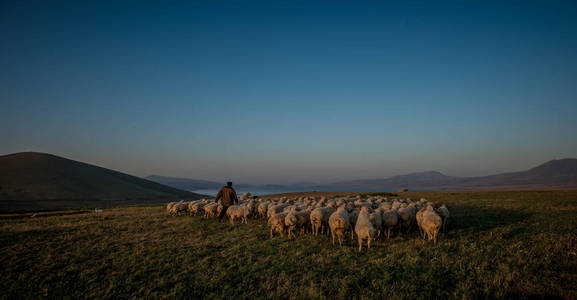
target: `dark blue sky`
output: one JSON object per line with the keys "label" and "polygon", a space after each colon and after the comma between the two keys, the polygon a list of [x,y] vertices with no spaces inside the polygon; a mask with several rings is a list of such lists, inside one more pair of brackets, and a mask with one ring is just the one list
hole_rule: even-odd
{"label": "dark blue sky", "polygon": [[321,182],[343,179],[381,177],[416,171],[438,170],[451,175],[469,176],[526,169],[550,159],[577,156],[577,1],[517,1],[389,2],[238,1],[230,2],[150,1],[2,1],[0,5],[0,154],[40,150],[138,175],[157,174],[242,182],[290,182],[306,180]]}

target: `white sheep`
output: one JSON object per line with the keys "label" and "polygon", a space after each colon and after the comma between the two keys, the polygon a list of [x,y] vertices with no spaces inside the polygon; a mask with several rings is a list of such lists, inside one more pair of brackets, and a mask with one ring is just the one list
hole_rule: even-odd
{"label": "white sheep", "polygon": [[435,212],[432,206],[427,206],[422,216],[421,225],[423,230],[429,241],[434,241],[435,246],[436,244],[439,231],[442,225],[442,220],[440,216]]}
{"label": "white sheep", "polygon": [[429,206],[426,206],[426,207],[419,210],[416,214],[416,219],[419,230],[419,231],[423,236],[424,239],[425,235],[425,234],[422,228],[422,224],[423,214],[425,213],[426,209]]}
{"label": "white sheep", "polygon": [[172,207],[179,202],[171,202],[166,205],[166,209],[167,213],[171,214],[172,212]]}
{"label": "white sheep", "polygon": [[436,210],[438,214],[442,219],[442,226],[443,232],[445,229],[445,225],[450,214],[448,208],[444,205],[446,204],[443,204]]}
{"label": "white sheep", "polygon": [[282,212],[283,210],[284,209],[290,205],[288,204],[286,204],[282,203],[284,204],[269,205],[267,211],[267,218],[269,218],[274,214]]}
{"label": "white sheep", "polygon": [[383,212],[383,225],[386,230],[386,235],[387,239],[391,239],[390,238],[391,233],[395,227],[398,225],[399,218],[398,217],[397,211],[392,209],[390,209]]}
{"label": "white sheep", "polygon": [[402,203],[401,206],[398,210],[399,220],[400,229],[404,229],[408,232],[416,219],[416,209],[414,206],[410,205],[403,207]]}
{"label": "white sheep", "polygon": [[218,210],[219,204],[217,203],[209,203],[203,207],[204,212],[204,216],[205,218],[218,216]]}
{"label": "white sheep", "polygon": [[188,209],[188,203],[183,201],[181,201],[171,206],[171,214],[174,215],[178,215],[182,213],[186,213]]}
{"label": "white sheep", "polygon": [[312,228],[313,231],[315,236],[317,236],[320,229],[322,234],[324,230],[328,225],[328,221],[330,217],[330,216],[335,210],[334,208],[330,207],[323,207],[321,208],[317,208],[313,210],[310,214],[310,220]]}
{"label": "white sheep", "polygon": [[362,244],[364,240],[367,240],[367,248],[370,249],[371,240],[375,240],[374,239],[376,235],[376,231],[370,220],[370,213],[368,207],[362,207],[356,222],[355,229],[359,245],[359,252],[363,251],[362,250]]}
{"label": "white sheep", "polygon": [[285,224],[289,238],[292,236],[296,238],[296,236],[294,233],[297,229],[301,229],[301,233],[304,233],[306,226],[310,217],[310,213],[307,211],[299,211],[293,207],[288,213],[285,219]]}
{"label": "white sheep", "polygon": [[243,206],[242,207],[242,223],[248,224],[248,218],[252,217],[254,214],[256,210],[256,204],[253,202],[249,202],[249,203]]}
{"label": "white sheep", "polygon": [[334,245],[335,239],[335,235],[338,239],[339,245],[342,246],[346,231],[350,229],[350,225],[349,216],[345,207],[346,206],[340,206],[329,218],[329,225],[331,232],[332,242]]}
{"label": "white sheep", "polygon": [[376,210],[372,213],[370,213],[370,220],[374,227],[377,233],[376,238],[378,239],[382,230],[382,214],[380,210]]}
{"label": "white sheep", "polygon": [[[349,212],[349,219],[350,227],[354,229],[355,228],[359,213],[359,211],[358,209],[354,209]],[[351,230],[351,239],[354,239],[354,230]]]}
{"label": "white sheep", "polygon": [[258,204],[257,209],[259,217],[263,218],[263,219],[267,217],[267,213],[268,207],[270,203],[271,202],[265,201],[267,202],[262,202]]}
{"label": "white sheep", "polygon": [[198,201],[196,202],[194,202],[189,205],[189,212],[194,215],[202,212],[204,207],[207,203],[206,202]]}
{"label": "white sheep", "polygon": [[270,234],[270,238],[272,239],[275,232],[279,233],[282,238],[284,235],[285,227],[285,217],[289,214],[287,213],[276,213],[270,217],[267,222],[268,224],[271,228]]}
{"label": "white sheep", "polygon": [[226,214],[228,217],[231,224],[232,225],[234,225],[236,219],[242,220],[244,214],[243,209],[244,211],[244,207],[237,205],[232,205],[227,209]]}

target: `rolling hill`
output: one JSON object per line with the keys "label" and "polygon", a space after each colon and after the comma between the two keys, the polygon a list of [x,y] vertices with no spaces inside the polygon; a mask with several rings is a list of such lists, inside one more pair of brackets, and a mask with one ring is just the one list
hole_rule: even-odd
{"label": "rolling hill", "polygon": [[103,206],[133,204],[159,203],[177,199],[197,199],[205,196],[164,185],[134,176],[49,154],[32,152],[24,152],[0,156],[0,210],[37,209],[55,209],[88,206]]}
{"label": "rolling hill", "polygon": [[448,176],[436,171],[420,172],[380,179],[371,179],[343,181],[327,185],[331,187],[354,188],[381,188],[385,189],[408,188],[453,189],[474,189],[497,188],[577,188],[577,159],[561,159],[559,160],[552,160],[531,169],[525,171],[506,173],[494,175],[478,177],[458,177]]}
{"label": "rolling hill", "polygon": [[340,187],[351,187],[360,188],[364,187],[369,188],[393,188],[391,189],[407,187],[425,187],[455,184],[461,182],[463,178],[448,176],[436,171],[427,171],[423,172],[413,173],[395,176],[389,178],[377,179],[365,179],[345,181],[337,182],[329,185],[329,186]]}
{"label": "rolling hill", "polygon": [[577,187],[577,159],[561,159],[559,160],[552,160],[538,166],[525,171],[499,174],[481,177],[468,178],[455,186],[459,187],[469,188],[482,187],[517,187],[530,186],[539,187],[562,188],[568,188]]}

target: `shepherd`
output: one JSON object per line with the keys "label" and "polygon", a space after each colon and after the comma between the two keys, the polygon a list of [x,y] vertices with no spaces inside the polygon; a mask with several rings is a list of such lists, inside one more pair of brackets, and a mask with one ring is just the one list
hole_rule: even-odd
{"label": "shepherd", "polygon": [[218,217],[219,222],[221,222],[223,217],[226,215],[226,212],[229,207],[234,204],[238,204],[239,201],[236,192],[232,187],[232,182],[228,181],[226,186],[222,187],[220,191],[218,193],[215,199],[216,204],[220,199],[220,203],[223,207]]}

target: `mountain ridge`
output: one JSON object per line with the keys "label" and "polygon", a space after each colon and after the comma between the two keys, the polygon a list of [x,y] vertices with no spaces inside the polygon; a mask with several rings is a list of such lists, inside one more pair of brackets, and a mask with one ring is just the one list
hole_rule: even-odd
{"label": "mountain ridge", "polygon": [[[469,177],[463,177],[449,176],[437,171],[432,171],[420,172],[394,176],[381,179],[376,179],[343,181],[328,185],[331,186],[366,187],[376,188],[378,187],[385,188],[421,188],[466,189],[481,188],[500,187],[504,186],[511,187],[529,187],[533,186],[546,187],[577,187],[577,159],[569,158],[564,159],[551,160],[525,171],[511,172],[497,174],[485,176]],[[428,175],[434,176],[423,176],[423,174]]]}
{"label": "mountain ridge", "polygon": [[83,206],[79,203],[90,203],[97,206],[109,204],[113,205],[130,204],[159,203],[179,199],[198,199],[205,196],[182,190],[116,171],[85,163],[50,154],[37,152],[21,152],[0,156],[0,209],[18,209],[24,207],[63,208]]}
{"label": "mountain ridge", "polygon": [[[379,188],[387,189],[410,188],[451,189],[465,189],[513,187],[523,188],[534,187],[568,188],[577,187],[577,159],[568,158],[551,160],[525,171],[510,172],[484,176],[467,177],[451,176],[438,171],[429,171],[415,172],[383,178],[354,179],[319,185],[313,183],[309,184],[300,183],[287,185],[277,184],[237,184],[236,186],[243,188],[265,189],[269,188],[286,189],[296,188],[300,189],[331,188],[368,188],[372,189]],[[183,180],[202,181],[197,179],[178,178]],[[200,187],[197,189],[211,189],[208,187]],[[222,184],[216,183],[216,189]],[[165,182],[160,182],[169,185]]]}

